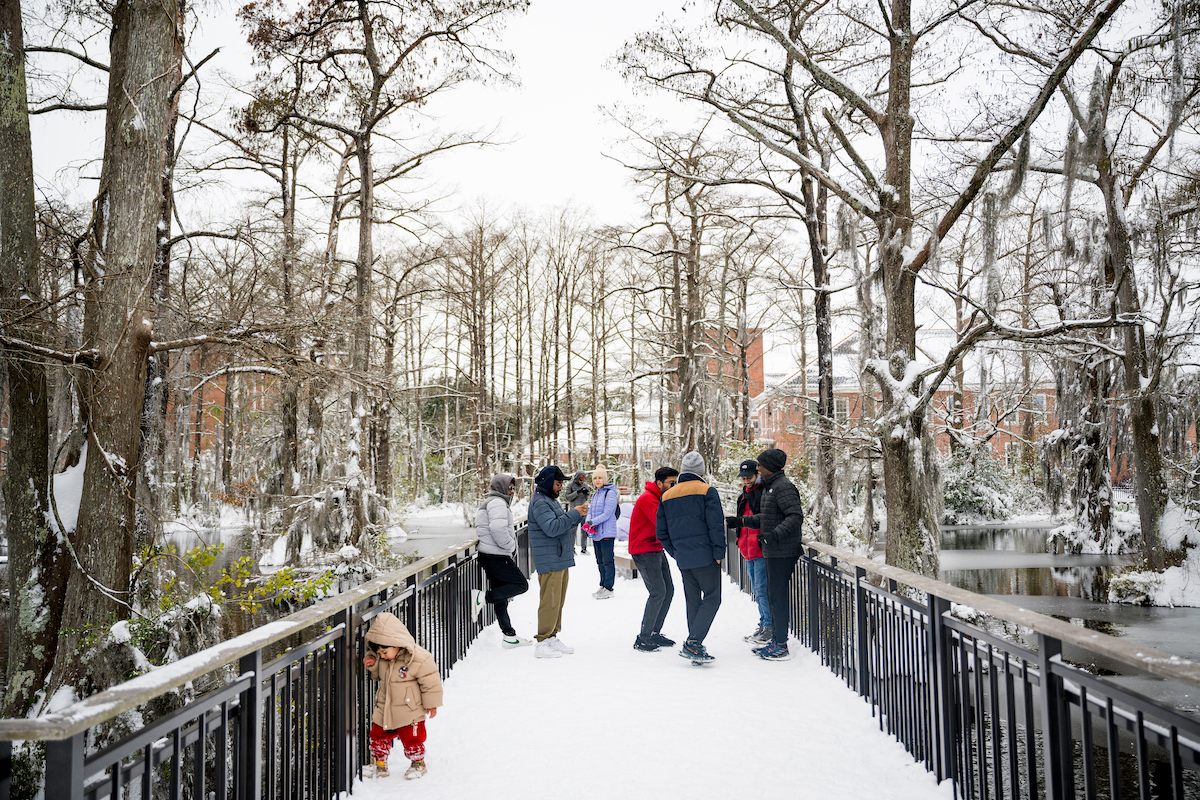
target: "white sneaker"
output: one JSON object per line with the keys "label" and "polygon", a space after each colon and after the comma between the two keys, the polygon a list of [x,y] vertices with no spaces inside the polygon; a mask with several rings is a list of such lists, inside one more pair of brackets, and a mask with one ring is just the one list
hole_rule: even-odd
{"label": "white sneaker", "polygon": [[534,640],[532,640],[515,635],[513,636],[504,636],[502,639],[502,647],[510,649],[532,645]]}
{"label": "white sneaker", "polygon": [[557,636],[552,636],[543,643],[550,643],[551,647],[560,654],[572,654],[575,652],[573,647],[570,646],[561,641]]}
{"label": "white sneaker", "polygon": [[596,599],[607,599],[612,597],[614,593],[613,591],[603,587],[602,587],[592,596]]}
{"label": "white sneaker", "polygon": [[484,591],[480,590],[472,590],[471,595],[471,607],[476,619],[480,618],[485,604],[484,599]]}
{"label": "white sneaker", "polygon": [[554,636],[538,643],[534,650],[536,658],[557,658],[562,657],[563,653],[556,649],[553,643],[555,641]]}

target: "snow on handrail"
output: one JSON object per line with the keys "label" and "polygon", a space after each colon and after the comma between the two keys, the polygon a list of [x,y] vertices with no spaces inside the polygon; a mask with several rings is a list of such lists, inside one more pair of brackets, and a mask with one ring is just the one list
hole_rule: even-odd
{"label": "snow on handrail", "polygon": [[841,563],[852,565],[879,576],[976,610],[996,618],[1014,623],[1059,640],[1111,658],[1147,673],[1175,680],[1200,689],[1200,663],[1146,646],[1127,642],[1108,634],[1089,630],[1010,603],[963,589],[896,567],[874,561],[820,542],[804,539],[804,546],[836,559]]}
{"label": "snow on handrail", "polygon": [[31,719],[0,719],[0,741],[27,740],[59,740],[67,738],[137,707],[164,693],[308,628],[351,606],[414,575],[418,575],[477,545],[477,539],[472,537],[461,543],[277,620],[137,677],[80,701],[62,710]]}

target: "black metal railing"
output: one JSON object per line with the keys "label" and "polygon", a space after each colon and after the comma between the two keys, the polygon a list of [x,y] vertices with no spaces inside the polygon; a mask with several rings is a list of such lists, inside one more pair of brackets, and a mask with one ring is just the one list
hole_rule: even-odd
{"label": "black metal railing", "polygon": [[[1089,673],[1079,664],[1101,658],[1193,690],[1200,688],[1200,665],[815,543],[806,543],[790,598],[796,639],[871,704],[881,726],[939,778],[953,780],[956,796],[981,800],[1097,798],[1200,798],[1200,721],[1122,686],[1117,678]],[[473,540],[54,713],[34,720],[0,720],[0,800],[8,800],[13,739],[45,742],[46,796],[55,800],[86,798],[309,798],[325,800],[351,789],[368,761],[367,738],[374,687],[360,668],[366,628],[381,611],[394,612],[435,656],[444,676],[492,617],[476,620],[466,599],[484,583]],[[110,745],[96,745],[105,724],[197,679],[220,687]],[[744,590],[749,585],[742,557],[732,545],[724,568]],[[981,618],[1022,630],[1031,647],[984,628]],[[518,563],[530,571],[528,538],[522,525]],[[968,615],[952,613],[952,605],[974,611]]]}
{"label": "black metal railing", "polygon": [[[482,629],[493,621],[489,606],[481,620],[470,611],[469,594],[484,584],[472,540],[97,695],[57,713],[30,720],[0,720],[0,800],[8,800],[11,790],[13,741],[38,740],[45,746],[45,797],[57,800],[102,800],[106,798],[213,798],[217,800],[328,800],[348,793],[368,762],[367,740],[375,687],[361,667],[367,627],[383,610],[395,613],[434,656],[444,678]],[[107,724],[120,715],[145,712],[148,704],[194,680],[220,687],[110,745],[96,746]],[[518,562],[529,566],[528,538],[523,523],[518,529]]]}
{"label": "black metal railing", "polygon": [[[1200,686],[1200,665],[869,560],[823,544],[806,542],[806,553],[798,563],[791,594],[793,634],[872,706],[881,726],[941,780],[953,780],[956,797],[986,800],[1105,798],[1200,798],[1200,720],[1122,686],[1118,678],[1091,673],[1081,665],[1099,660],[1119,663],[1123,669],[1186,687],[1193,695]],[[745,591],[750,587],[741,555],[731,544],[724,568]],[[985,628],[986,621],[1018,630],[1034,644],[1028,647]],[[952,604],[966,612],[956,617]]]}

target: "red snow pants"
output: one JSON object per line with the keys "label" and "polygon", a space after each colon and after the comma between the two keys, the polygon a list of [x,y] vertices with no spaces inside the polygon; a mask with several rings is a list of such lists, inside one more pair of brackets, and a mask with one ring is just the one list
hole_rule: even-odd
{"label": "red snow pants", "polygon": [[419,761],[424,759],[425,751],[426,729],[424,719],[411,725],[407,725],[395,730],[386,730],[376,724],[372,723],[369,734],[369,748],[372,758],[377,761],[386,761],[391,750],[394,740],[398,737],[402,743],[404,755],[409,761]]}

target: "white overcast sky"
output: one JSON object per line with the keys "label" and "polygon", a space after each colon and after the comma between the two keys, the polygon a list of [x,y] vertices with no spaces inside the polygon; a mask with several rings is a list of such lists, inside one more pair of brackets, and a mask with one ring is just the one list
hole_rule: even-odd
{"label": "white overcast sky", "polygon": [[[601,108],[619,103],[644,109],[645,116],[683,126],[696,112],[664,96],[636,95],[611,64],[612,57],[639,32],[652,29],[663,16],[675,19],[700,11],[684,8],[684,0],[533,0],[527,13],[509,18],[502,35],[502,46],[514,54],[520,86],[466,85],[446,94],[427,109],[444,129],[487,130],[497,126],[504,146],[454,151],[428,163],[425,178],[437,182],[441,193],[450,196],[444,207],[469,208],[483,200],[498,217],[521,208],[536,214],[572,204],[600,225],[630,223],[641,217],[629,170],[609,156],[629,155],[621,149],[622,128],[607,119]],[[66,196],[73,203],[86,204],[94,194],[103,146],[103,115],[56,114],[33,118],[35,168],[38,183],[50,195]],[[221,52],[206,65],[205,87],[210,103],[217,87],[251,76],[250,53],[234,15],[242,0],[215,0],[200,7],[200,24],[188,47],[193,63],[220,46]],[[784,347],[768,355],[768,371],[788,371],[793,360]],[[76,90],[102,101],[104,85],[76,83]],[[92,40],[89,53],[103,59],[104,42]],[[224,105],[240,105],[244,100],[232,91]]]}
{"label": "white overcast sky", "polygon": [[[661,15],[682,15],[683,0],[534,0],[526,14],[510,17],[503,32],[503,46],[514,54],[521,86],[475,85],[460,86],[428,107],[446,129],[488,130],[499,125],[499,138],[510,143],[502,147],[459,151],[439,157],[428,165],[425,175],[466,205],[482,198],[496,208],[526,207],[535,211],[571,203],[594,212],[599,223],[618,223],[635,217],[628,171],[604,155],[615,152],[621,129],[605,120],[600,108],[619,102],[649,103],[652,117],[680,118],[689,113],[668,98],[633,98],[630,88],[607,63],[623,44],[640,31],[652,28]],[[103,115],[57,114],[34,117],[35,168],[42,186],[52,184],[78,202],[86,202],[94,191],[94,181],[77,182],[77,175],[97,176],[103,143]],[[191,40],[189,55],[195,62],[219,46],[222,52],[205,66],[208,92],[223,81],[251,75],[250,54],[234,15],[241,1],[218,0],[200,7],[200,30]],[[104,86],[76,81],[76,89],[102,101]],[[104,43],[92,40],[90,51],[100,51]],[[235,94],[229,104],[242,102]]]}

